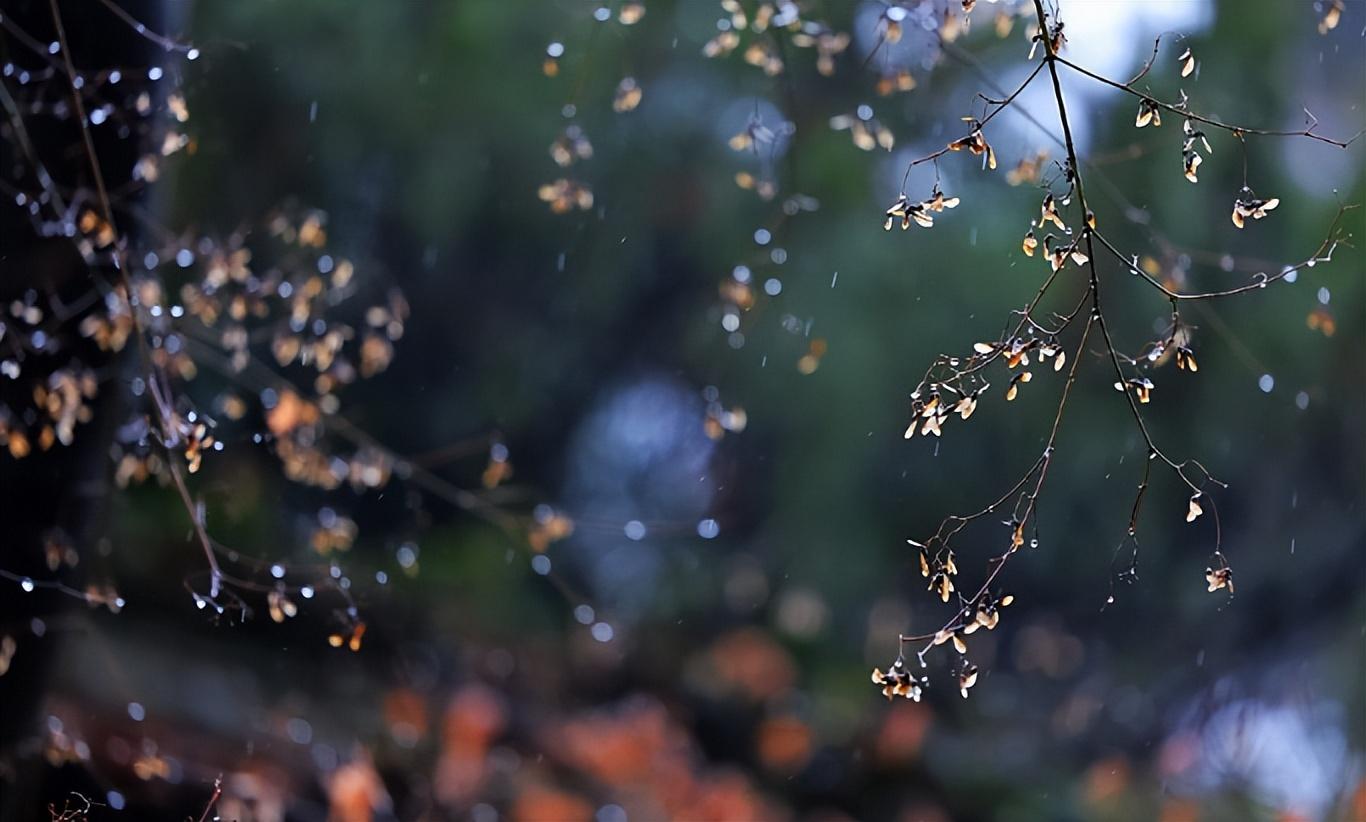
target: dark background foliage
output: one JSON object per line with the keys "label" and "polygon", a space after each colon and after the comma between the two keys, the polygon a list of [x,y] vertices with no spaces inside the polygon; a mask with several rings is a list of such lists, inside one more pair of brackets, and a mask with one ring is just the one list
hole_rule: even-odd
{"label": "dark background foliage", "polygon": [[[1199,375],[1161,368],[1146,419],[1168,452],[1197,457],[1231,487],[1216,496],[1237,596],[1206,593],[1202,575],[1214,546],[1211,518],[1185,523],[1186,492],[1159,470],[1144,508],[1137,582],[1111,586],[1144,447],[1100,357],[1084,362],[1040,507],[1040,541],[1002,577],[1017,601],[975,652],[983,680],[964,702],[939,656],[926,702],[886,704],[866,676],[895,657],[897,631],[933,630],[946,615],[924,586],[907,540],[1002,493],[1038,457],[1063,377],[1041,372],[1013,404],[994,397],[940,440],[902,440],[909,392],[933,355],[989,339],[1038,286],[1043,268],[1017,247],[1041,194],[1004,183],[1004,171],[1041,148],[1061,157],[1050,95],[1022,98],[1047,134],[1010,110],[994,122],[1000,172],[953,154],[940,163],[945,189],[964,200],[929,231],[883,233],[880,219],[908,161],[957,136],[985,76],[1008,88],[1024,75],[1024,21],[1004,40],[991,33],[993,5],[936,65],[933,45],[906,47],[920,87],[900,97],[877,98],[868,7],[828,3],[828,22],[857,36],[832,77],[817,75],[810,52],[793,51],[781,76],[699,54],[720,10],[708,3],[652,3],[637,26],[595,22],[585,3],[303,2],[169,4],[164,27],[187,32],[203,56],[181,68],[196,146],[147,197],[146,206],[176,232],[227,233],[288,202],[326,210],[332,247],[356,261],[363,293],[402,289],[413,311],[390,370],[343,392],[343,415],[401,455],[469,452],[432,469],[462,487],[477,487],[490,440],[506,443],[516,474],[496,500],[514,510],[548,501],[576,519],[574,536],[549,548],[550,575],[533,571],[524,537],[396,481],[379,493],[321,492],[289,484],[248,424],[228,426],[195,485],[224,544],[289,564],[316,562],[306,541],[321,506],[353,516],[361,536],[342,560],[369,628],[360,653],[329,648],[327,616],[307,609],[287,624],[205,620],[180,583],[203,564],[174,493],[152,485],[106,495],[75,517],[99,552],[78,570],[109,575],[129,603],[117,616],[4,583],[6,632],[44,618],[44,638],[27,635],[0,690],[4,699],[6,818],[22,818],[75,788],[142,818],[198,815],[219,772],[235,797],[279,794],[291,819],[322,818],[351,778],[373,762],[397,818],[655,818],[672,786],[693,785],[697,818],[1026,819],[1348,818],[1362,810],[1366,756],[1366,519],[1366,317],[1362,251],[1346,247],[1293,282],[1193,309]],[[1313,253],[1341,204],[1366,200],[1361,151],[1290,138],[1250,139],[1250,182],[1282,207],[1240,233],[1226,217],[1243,175],[1238,144],[1221,133],[1195,187],[1180,177],[1177,121],[1135,132],[1133,99],[1070,76],[1065,86],[1095,178],[1094,210],[1111,238],[1210,289],[1244,282],[1220,257],[1276,271]],[[1166,100],[1188,90],[1195,110],[1269,128],[1301,128],[1306,105],[1335,137],[1363,126],[1365,4],[1349,1],[1340,27],[1321,36],[1313,3],[1064,3],[1074,60],[1105,56],[1115,77],[1131,77],[1163,28],[1183,27],[1201,67],[1183,83],[1166,45],[1149,83]],[[2,456],[6,521],[1,568],[34,569],[51,511],[33,503],[34,471],[55,495],[72,481],[76,452],[25,468]],[[593,210],[553,216],[535,191],[562,173],[546,154],[571,99],[596,152],[581,170],[596,195]],[[755,111],[797,127],[775,169],[781,196],[769,203],[732,183],[755,160],[725,145]],[[1168,304],[1108,259],[1101,266],[1113,330],[1134,352],[1168,320]],[[742,345],[723,330],[717,287],[738,264],[782,286],[744,316]],[[867,102],[899,138],[895,152],[861,152],[827,120]],[[6,213],[3,291],[48,273],[24,222]],[[77,56],[104,61],[121,33],[108,16],[66,2]],[[975,580],[1006,534],[991,520],[965,531],[958,565]],[[748,414],[748,429],[713,442],[702,432],[708,387]],[[40,757],[54,723],[90,741],[90,761],[53,767]],[[612,91],[629,74],[645,89],[636,111],[613,113]],[[778,203],[798,191],[819,200],[819,210],[784,217]],[[138,754],[171,761],[169,777],[138,778]],[[814,374],[796,368],[815,337],[829,345]],[[558,78],[541,72],[548,42],[566,44]],[[1337,323],[1331,337],[1305,325],[1324,306]],[[934,172],[918,166],[908,190],[928,193]],[[207,372],[193,389],[210,398],[225,378]],[[1189,253],[1161,254],[1152,232]]]}

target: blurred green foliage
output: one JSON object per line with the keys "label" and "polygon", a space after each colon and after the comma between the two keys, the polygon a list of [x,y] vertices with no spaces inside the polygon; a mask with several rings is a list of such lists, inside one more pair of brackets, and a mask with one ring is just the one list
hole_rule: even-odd
{"label": "blurred green foliage", "polygon": [[[160,213],[169,225],[228,231],[288,200],[327,211],[333,245],[357,261],[364,290],[402,289],[414,311],[392,369],[344,394],[344,414],[400,453],[418,454],[495,430],[510,447],[520,500],[558,500],[576,472],[575,432],[622,387],[661,378],[699,396],[706,385],[748,412],[749,428],[718,443],[707,478],[721,537],[705,542],[687,520],[653,540],[665,563],[644,613],[621,615],[606,649],[595,650],[572,610],[587,601],[611,622],[616,602],[595,598],[588,559],[610,526],[583,528],[548,554],[574,595],[529,570],[520,538],[395,485],[375,499],[342,494],[362,537],[342,564],[357,581],[386,570],[391,584],[358,586],[372,634],[365,654],[343,657],[325,647],[317,625],[213,627],[190,624],[184,593],[166,578],[197,569],[173,495],[147,488],[119,497],[110,537],[132,607],[113,634],[171,617],[178,643],[211,643],[224,672],[247,665],[260,705],[347,705],[347,715],[312,720],[373,749],[385,774],[415,768],[412,752],[384,746],[375,693],[417,682],[434,693],[479,679],[508,693],[523,721],[610,704],[630,692],[656,694],[698,738],[709,760],[738,764],[792,811],[910,819],[922,800],[958,819],[1152,819],[1194,796],[1210,818],[1268,818],[1277,809],[1251,784],[1168,780],[1164,743],[1235,700],[1342,708],[1332,728],[1346,740],[1344,773],[1360,780],[1366,737],[1361,635],[1366,621],[1366,310],[1362,250],[1347,246],[1291,283],[1192,309],[1200,374],[1161,368],[1146,421],[1169,454],[1198,458],[1231,487],[1215,495],[1238,596],[1205,593],[1202,574],[1213,547],[1212,517],[1185,524],[1185,493],[1158,469],[1140,521],[1139,578],[1103,610],[1144,454],[1141,440],[1098,355],[1084,362],[1040,507],[1041,546],[1012,563],[1003,581],[1018,601],[980,652],[983,680],[966,703],[946,684],[931,691],[929,737],[909,765],[879,766],[872,741],[888,714],[865,672],[896,655],[895,630],[932,630],[946,615],[924,587],[906,540],[1002,493],[1038,457],[1064,377],[1042,372],[1006,405],[1001,377],[970,423],[948,425],[942,440],[902,440],[909,392],[933,356],[990,339],[1037,288],[1045,269],[1017,245],[1041,193],[1003,180],[1020,156],[1060,147],[1012,111],[1000,116],[1002,169],[990,174],[955,153],[939,163],[961,206],[926,231],[884,233],[880,222],[908,159],[955,137],[983,81],[971,64],[945,56],[910,94],[877,99],[862,38],[821,78],[808,52],[791,51],[783,76],[699,54],[719,11],[710,4],[652,2],[638,26],[595,23],[584,3],[348,2],[199,3],[190,29],[204,53],[186,78],[197,152],[179,165]],[[1102,228],[1125,250],[1157,256],[1148,228],[1182,248],[1215,253],[1190,266],[1192,286],[1225,286],[1247,275],[1220,271],[1217,254],[1279,266],[1304,260],[1324,237],[1340,203],[1366,202],[1361,145],[1345,151],[1305,140],[1249,138],[1249,181],[1282,208],[1240,233],[1227,220],[1244,166],[1238,143],[1220,132],[1195,187],[1180,177],[1177,117],[1156,130],[1132,130],[1133,99],[1068,80],[1087,125],[1088,184]],[[1246,5],[1224,0],[1190,39],[1201,73],[1181,82],[1165,46],[1150,88],[1165,100],[1190,92],[1192,108],[1238,122],[1298,128],[1307,104],[1335,136],[1358,129],[1366,78],[1358,2],[1340,28],[1320,37],[1310,3]],[[225,544],[306,562],[300,526],[327,497],[287,485],[265,451],[242,443],[214,461],[200,486]],[[689,672],[719,638],[745,624],[762,627],[796,663],[796,683],[777,706],[714,701]],[[781,195],[771,203],[735,186],[732,175],[755,164],[727,147],[725,127],[743,127],[751,101],[774,107],[797,128],[775,171]],[[535,196],[538,186],[564,174],[547,156],[571,100],[595,153],[581,168],[597,198],[593,210],[554,216]],[[1125,350],[1135,351],[1168,320],[1169,305],[1106,257],[1101,264],[1107,311]],[[820,754],[790,778],[766,769],[745,729],[780,707],[812,726]],[[719,323],[717,287],[740,264],[783,285],[745,316],[743,348],[733,349]],[[1004,87],[1024,63],[1023,21],[1002,41],[984,18],[956,45]],[[827,121],[868,102],[899,138],[894,154],[860,152]],[[1052,676],[1030,661],[1027,628],[1079,644],[1080,661]],[[965,531],[959,567],[973,581],[1007,534],[992,521]],[[825,617],[806,635],[786,630],[778,615],[792,592],[815,595]],[[628,73],[645,89],[639,110],[613,114],[612,89]],[[728,592],[744,567],[760,568],[765,591],[744,606]],[[1075,38],[1142,39],[1127,78],[1147,54],[1150,32],[1084,29]],[[1095,800],[1100,762],[1127,768],[1115,798]],[[420,543],[420,574],[400,574],[392,553],[405,539]],[[1323,289],[1337,327],[1332,337],[1305,327]],[[783,217],[777,203],[794,192],[817,198],[820,210]],[[797,372],[810,335],[830,346],[814,374]],[[489,673],[488,649],[511,651],[517,674]],[[566,43],[557,78],[542,74],[545,46]],[[1055,131],[1051,97],[1030,101],[1030,114]],[[856,7],[828,3],[831,25],[847,31]],[[477,484],[478,460],[451,468],[451,480]],[[1062,286],[1055,308],[1070,308],[1083,282]],[[934,178],[916,170],[912,197]],[[938,656],[930,675],[950,681]]]}

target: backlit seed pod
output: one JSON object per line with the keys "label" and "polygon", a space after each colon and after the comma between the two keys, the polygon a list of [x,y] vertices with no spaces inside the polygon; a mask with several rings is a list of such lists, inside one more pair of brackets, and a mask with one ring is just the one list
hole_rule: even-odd
{"label": "backlit seed pod", "polygon": [[1220,589],[1227,589],[1230,595],[1234,593],[1231,568],[1223,566],[1218,568],[1212,567],[1207,567],[1205,574],[1208,592],[1214,592]]}
{"label": "backlit seed pod", "polygon": [[1016,397],[1018,393],[1018,385],[1032,381],[1032,373],[1028,371],[1023,372],[1015,375],[1011,380],[1006,393],[1006,401],[1013,401]]}
{"label": "backlit seed pod", "polygon": [[1193,120],[1187,118],[1183,123],[1183,132],[1185,136],[1183,144],[1183,151],[1187,151],[1192,150],[1197,140],[1199,141],[1207,153],[1213,153],[1213,150],[1204,132],[1196,127]]}
{"label": "backlit seed pod", "polygon": [[952,581],[949,575],[946,571],[942,570],[932,575],[929,587],[929,590],[936,592],[940,597],[942,602],[947,603],[954,588]]}
{"label": "backlit seed pod", "polygon": [[978,679],[978,668],[974,665],[969,665],[960,675],[959,680],[961,696],[965,699],[968,698],[969,689],[975,685]]}
{"label": "backlit seed pod", "polygon": [[1200,165],[1203,161],[1201,156],[1193,150],[1183,152],[1184,175],[1189,182],[1198,183],[1198,179],[1197,172]]}
{"label": "backlit seed pod", "polygon": [[1181,65],[1181,77],[1187,77],[1196,69],[1196,60],[1190,48],[1186,48],[1177,58]]}
{"label": "backlit seed pod", "polygon": [[996,167],[996,160],[994,150],[982,134],[981,127],[974,118],[963,118],[972,124],[972,129],[969,134],[948,144],[948,149],[954,151],[967,150],[975,156],[984,156],[984,164],[993,171]]}
{"label": "backlit seed pod", "polygon": [[1155,127],[1161,127],[1161,120],[1160,109],[1155,102],[1147,98],[1143,98],[1140,102],[1139,109],[1135,121],[1135,126],[1139,128],[1147,127],[1150,123]]}
{"label": "backlit seed pod", "polygon": [[[1235,202],[1232,214],[1232,221],[1237,228],[1243,228],[1245,224],[1245,219],[1250,217],[1255,220],[1259,220],[1265,217],[1267,212],[1275,209],[1279,204],[1279,198],[1260,199],[1250,196],[1240,196]],[[1244,189],[1243,195],[1252,195],[1250,190]]]}
{"label": "backlit seed pod", "polygon": [[1057,204],[1054,196],[1050,193],[1043,200],[1040,211],[1041,215],[1038,224],[1038,228],[1043,228],[1046,223],[1051,222],[1061,231],[1066,232],[1068,230],[1057,211]]}
{"label": "backlit seed pod", "polygon": [[1190,498],[1188,506],[1188,511],[1186,517],[1187,523],[1192,522],[1204,512],[1199,502],[1199,495],[1198,493]]}
{"label": "backlit seed pod", "polygon": [[920,701],[925,680],[919,679],[907,669],[903,661],[899,658],[887,670],[873,669],[870,680],[876,685],[881,686],[883,695],[890,701],[898,695],[916,701]]}

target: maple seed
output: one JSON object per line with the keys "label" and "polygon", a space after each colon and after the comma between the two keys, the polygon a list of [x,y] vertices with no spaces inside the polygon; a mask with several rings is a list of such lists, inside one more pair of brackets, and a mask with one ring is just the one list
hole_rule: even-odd
{"label": "maple seed", "polygon": [[905,664],[901,659],[897,659],[885,672],[874,667],[871,676],[871,681],[876,685],[882,686],[882,693],[889,701],[898,695],[918,702],[921,698],[925,681],[919,679],[905,668]]}
{"label": "maple seed", "polygon": [[[1249,196],[1240,196],[1235,202],[1232,214],[1232,223],[1240,229],[1244,228],[1246,218],[1251,218],[1255,220],[1259,220],[1265,217],[1267,212],[1275,209],[1279,204],[1279,198],[1272,198],[1264,200]],[[1243,195],[1251,195],[1251,190],[1243,189]]]}
{"label": "maple seed", "polygon": [[1185,138],[1183,145],[1183,151],[1192,150],[1197,139],[1201,144],[1207,153],[1213,153],[1213,150],[1204,132],[1196,127],[1193,120],[1187,118],[1183,124],[1183,131]]}
{"label": "maple seed", "polygon": [[1041,205],[1041,216],[1037,226],[1042,229],[1046,222],[1053,222],[1060,231],[1066,232],[1069,231],[1056,210],[1056,200],[1052,194],[1047,194]]}
{"label": "maple seed", "polygon": [[923,202],[922,205],[927,209],[938,212],[942,212],[946,208],[956,208],[959,204],[961,200],[957,197],[945,197],[937,183],[932,190],[931,199]]}
{"label": "maple seed", "polygon": [[1234,587],[1232,579],[1232,572],[1230,568],[1226,566],[1222,566],[1218,568],[1207,567],[1205,574],[1205,578],[1208,585],[1207,592],[1214,592],[1222,588],[1227,589],[1230,595],[1234,593]]}
{"label": "maple seed", "polygon": [[883,229],[890,231],[895,221],[899,218],[903,230],[908,229],[912,219],[921,227],[930,228],[935,224],[930,212],[939,212],[957,207],[961,201],[956,197],[946,197],[936,184],[932,191],[931,198],[918,203],[912,203],[904,193],[887,209]]}
{"label": "maple seed", "polygon": [[1193,373],[1198,371],[1198,365],[1192,351],[1188,348],[1184,346],[1179,346],[1177,350],[1175,358],[1179,369],[1187,370]]}
{"label": "maple seed", "polygon": [[947,603],[954,588],[952,581],[946,570],[940,570],[932,575],[928,590],[935,591],[939,594],[941,601]]}
{"label": "maple seed", "polygon": [[954,407],[953,410],[959,414],[961,419],[966,421],[974,412],[977,406],[977,396],[979,392],[962,397]]}
{"label": "maple seed", "polygon": [[1188,150],[1183,153],[1184,173],[1186,179],[1193,183],[1198,183],[1198,179],[1197,175],[1198,169],[1203,160],[1201,156],[1193,150]]}
{"label": "maple seed", "polygon": [[1138,113],[1135,122],[1135,126],[1139,128],[1145,127],[1151,123],[1155,127],[1161,127],[1161,121],[1160,110],[1155,102],[1147,98],[1143,98],[1140,102]]}
{"label": "maple seed", "polygon": [[971,131],[965,136],[948,144],[948,149],[954,151],[968,150],[975,156],[985,155],[984,160],[986,167],[994,170],[997,166],[994,150],[984,137],[981,130],[981,125],[973,118],[965,118],[971,125]]}
{"label": "maple seed", "polygon": [[896,202],[887,209],[884,229],[890,231],[896,218],[900,219],[901,228],[905,230],[909,228],[913,218],[923,228],[933,225],[933,220],[927,215],[923,215],[923,205],[910,203],[905,194],[901,194]]}
{"label": "maple seed", "polygon": [[1190,498],[1189,503],[1188,512],[1186,516],[1186,522],[1192,522],[1203,513],[1203,509],[1199,502],[1201,494],[1198,492]]}
{"label": "maple seed", "polygon": [[965,699],[968,698],[968,692],[977,682],[979,671],[976,665],[969,665],[960,675],[959,679],[961,696]]}
{"label": "maple seed", "polygon": [[1131,378],[1123,382],[1118,382],[1114,383],[1114,388],[1119,391],[1132,390],[1140,403],[1145,404],[1149,403],[1151,398],[1151,392],[1155,386],[1148,378]]}
{"label": "maple seed", "polygon": [[937,437],[941,436],[941,425],[947,418],[947,413],[941,414],[937,413],[930,416],[925,420],[921,430],[922,435],[932,434]]}
{"label": "maple seed", "polygon": [[1196,61],[1190,49],[1186,48],[1178,58],[1182,65],[1181,74],[1183,78],[1189,76],[1194,70],[1196,66]]}

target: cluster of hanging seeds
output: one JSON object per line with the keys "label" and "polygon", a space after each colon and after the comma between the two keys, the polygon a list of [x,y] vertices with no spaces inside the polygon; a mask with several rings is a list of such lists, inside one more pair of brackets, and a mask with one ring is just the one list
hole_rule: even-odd
{"label": "cluster of hanging seeds", "polygon": [[[1173,361],[1179,371],[1194,374],[1199,368],[1192,342],[1196,328],[1182,321],[1179,308],[1183,301],[1217,299],[1258,289],[1328,259],[1347,238],[1340,228],[1342,211],[1313,256],[1270,277],[1260,271],[1251,283],[1214,292],[1186,293],[1179,276],[1159,279],[1160,265],[1122,254],[1100,231],[1083,189],[1083,168],[1067,133],[1067,158],[1058,165],[1064,189],[1045,176],[1046,153],[1023,157],[1009,175],[1008,184],[1034,183],[1045,189],[1037,220],[1032,221],[1019,246],[1025,257],[1041,256],[1048,264],[1047,278],[1027,305],[1015,312],[1005,332],[996,341],[976,343],[968,356],[939,354],[911,394],[911,419],[903,436],[940,436],[950,419],[969,420],[990,387],[986,373],[999,360],[1008,376],[1004,399],[1012,402],[1032,379],[1031,363],[1067,373],[1045,449],[1017,483],[980,511],[947,517],[926,541],[907,540],[917,550],[920,570],[934,599],[956,609],[940,630],[900,638],[898,655],[891,666],[873,671],[872,680],[889,699],[898,696],[919,700],[929,681],[909,671],[903,651],[907,642],[924,643],[917,656],[923,667],[928,650],[951,643],[959,658],[950,665],[966,698],[980,672],[967,658],[968,636],[981,629],[993,630],[1013,596],[994,593],[994,586],[1010,558],[1025,545],[1039,545],[1036,510],[1072,386],[1089,342],[1098,336],[1103,343],[1100,360],[1114,370],[1114,388],[1123,394],[1148,451],[1125,537],[1134,550],[1128,568],[1114,577],[1131,583],[1136,577],[1138,517],[1153,465],[1165,466],[1188,492],[1184,521],[1196,524],[1208,511],[1214,518],[1214,558],[1205,570],[1206,589],[1233,594],[1232,570],[1222,550],[1217,510],[1209,490],[1224,487],[1196,459],[1173,460],[1152,440],[1139,408],[1153,402],[1155,385],[1148,371]],[[1162,39],[1137,77],[1127,83],[1109,80],[1060,56],[1068,41],[1058,14],[1035,2],[1037,25],[1030,28],[1032,62],[1041,49],[1042,61],[1015,91],[999,100],[988,98],[985,117],[965,117],[969,131],[940,150],[908,164],[936,163],[947,152],[966,152],[981,157],[984,169],[996,168],[996,156],[983,128],[1045,70],[1052,77],[1060,126],[1068,132],[1067,110],[1056,75],[1068,70],[1137,97],[1136,128],[1160,128],[1164,112],[1183,117],[1181,152],[1184,176],[1194,184],[1205,157],[1213,152],[1206,130],[1216,128],[1230,133],[1244,145],[1251,135],[1295,135],[1343,147],[1348,143],[1319,136],[1314,119],[1302,132],[1276,132],[1231,125],[1193,112],[1184,91],[1177,103],[1165,103],[1134,85],[1152,70]],[[1120,352],[1113,342],[1100,295],[1103,273],[1094,255],[1105,250],[1123,270],[1141,278],[1171,303],[1172,319],[1165,332],[1133,357]],[[957,582],[960,561],[950,544],[965,527],[998,511],[1010,512],[1002,522],[1010,534],[1003,552],[990,558],[984,581],[975,591],[965,591]],[[934,225],[932,214],[957,205],[957,199],[944,197],[937,184],[929,199],[917,202],[902,193],[884,214],[884,228]],[[1281,203],[1277,198],[1260,198],[1247,186],[1244,162],[1244,182],[1231,217],[1237,228],[1264,218]],[[1074,309],[1040,316],[1039,305],[1056,283],[1073,282],[1084,291]],[[884,40],[897,41],[906,12],[895,4],[883,12]],[[1192,78],[1200,65],[1188,46],[1175,58],[1180,78]],[[1341,4],[1326,4],[1321,32],[1336,26]],[[1079,318],[1085,321],[1078,339],[1065,350],[1060,338]]]}

